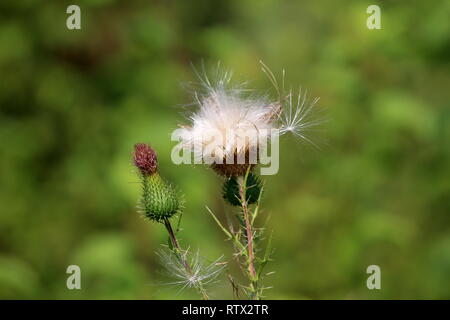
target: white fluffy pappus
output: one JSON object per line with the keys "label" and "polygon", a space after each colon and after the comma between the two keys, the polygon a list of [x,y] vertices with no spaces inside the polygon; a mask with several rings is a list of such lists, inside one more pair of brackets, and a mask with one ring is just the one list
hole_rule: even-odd
{"label": "white fluffy pappus", "polygon": [[279,97],[275,100],[271,100],[265,95],[257,95],[254,90],[246,89],[245,83],[233,86],[231,82],[231,73],[225,72],[214,84],[205,76],[201,77],[202,90],[194,92],[196,111],[188,115],[189,125],[183,125],[179,135],[181,146],[193,151],[195,159],[201,159],[204,155],[206,150],[210,154],[219,159],[234,158],[243,159],[250,152],[263,149],[272,134],[281,135],[291,132],[296,136],[314,144],[305,134],[305,130],[317,125],[321,122],[320,120],[310,121],[311,112],[318,98],[309,103],[306,93],[299,92],[298,97],[293,97],[292,91],[284,96],[284,72],[283,76],[283,88],[280,88],[273,73],[263,64],[263,70],[277,90]]}

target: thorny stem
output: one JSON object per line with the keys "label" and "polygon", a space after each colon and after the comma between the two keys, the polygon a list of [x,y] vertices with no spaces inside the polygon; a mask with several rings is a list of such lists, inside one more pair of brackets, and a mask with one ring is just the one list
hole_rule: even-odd
{"label": "thorny stem", "polygon": [[250,222],[249,211],[247,203],[245,194],[246,190],[246,182],[243,176],[238,177],[239,187],[239,191],[241,199],[241,204],[243,212],[244,220],[246,231],[247,244],[248,258],[248,268],[250,283],[250,290],[252,299],[257,300],[259,299],[258,294],[258,289],[257,285],[258,283],[258,279],[256,271],[254,265],[254,258],[253,235],[252,225]]}
{"label": "thorny stem", "polygon": [[[182,250],[177,239],[175,234],[169,221],[168,218],[164,218],[164,224],[168,232],[173,247],[177,253],[185,269],[189,276],[195,276],[187,260],[185,255],[182,254]],[[199,283],[198,287],[197,287],[199,292],[202,296],[204,300],[209,300],[209,298],[206,292],[201,283],[202,282],[197,282]]]}

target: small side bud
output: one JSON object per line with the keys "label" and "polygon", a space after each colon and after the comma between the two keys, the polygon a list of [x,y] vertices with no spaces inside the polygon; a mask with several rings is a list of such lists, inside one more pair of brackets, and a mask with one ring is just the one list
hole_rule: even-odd
{"label": "small side bud", "polygon": [[162,222],[166,219],[170,218],[181,210],[181,201],[178,193],[175,187],[174,187],[161,178],[157,171],[158,167],[156,152],[147,144],[141,143],[137,143],[134,147],[133,160],[134,164],[138,169],[140,173],[142,188],[142,196],[140,200],[139,207],[142,213],[148,218],[153,221]]}
{"label": "small side bud", "polygon": [[152,175],[157,172],[157,158],[156,153],[149,145],[142,143],[137,143],[134,147],[133,159],[134,165],[138,168],[140,172],[143,176],[147,176]]}

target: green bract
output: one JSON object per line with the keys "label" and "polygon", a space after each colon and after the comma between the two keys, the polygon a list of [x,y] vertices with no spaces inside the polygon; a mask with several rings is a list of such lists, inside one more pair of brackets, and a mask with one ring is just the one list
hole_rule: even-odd
{"label": "green bract", "polygon": [[[229,203],[234,206],[241,206],[241,199],[239,189],[240,187],[236,177],[232,177],[225,181],[223,188],[223,198]],[[246,194],[246,200],[247,204],[252,204],[258,201],[259,196],[261,191],[261,182],[259,178],[253,173],[251,171],[248,175],[246,183],[247,187],[245,194]]]}

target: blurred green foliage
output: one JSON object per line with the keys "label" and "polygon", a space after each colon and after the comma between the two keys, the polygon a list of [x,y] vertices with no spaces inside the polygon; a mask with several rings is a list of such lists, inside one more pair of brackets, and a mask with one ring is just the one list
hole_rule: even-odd
{"label": "blurred green foliage", "polygon": [[[379,1],[277,1],[273,0],[227,1],[118,1],[112,0],[78,1],[82,14],[82,30],[68,30],[65,23],[69,1],[0,1],[0,298],[136,298],[141,299],[196,298],[196,293],[166,286],[155,251],[167,239],[162,226],[145,222],[135,210],[140,188],[129,159],[134,142],[149,142],[158,152],[162,174],[182,189],[187,199],[181,236],[185,245],[212,259],[232,252],[206,211],[207,204],[223,219],[226,208],[220,194],[221,180],[203,166],[175,166],[170,159],[170,133],[183,119],[179,106],[192,100],[179,83],[196,79],[190,64],[214,64],[218,61],[234,70],[238,79],[251,79],[254,87],[267,91],[271,88],[258,63],[261,58],[278,76],[285,67],[287,84],[308,88],[311,96],[321,96],[318,106],[332,120],[322,125],[323,132],[309,134],[321,146],[320,150],[289,138],[281,144],[281,166],[278,175],[265,177],[264,215],[269,216],[268,228],[274,231],[275,260],[267,268],[276,272],[267,284],[275,286],[266,297],[275,299],[346,298],[450,298],[450,65],[450,1],[380,1],[382,30],[366,29],[366,7]],[[82,291],[66,289],[66,268],[75,263],[82,269]],[[366,289],[366,268],[373,263],[382,269],[382,291]],[[231,298],[231,290],[225,279],[211,289],[213,298]]]}

